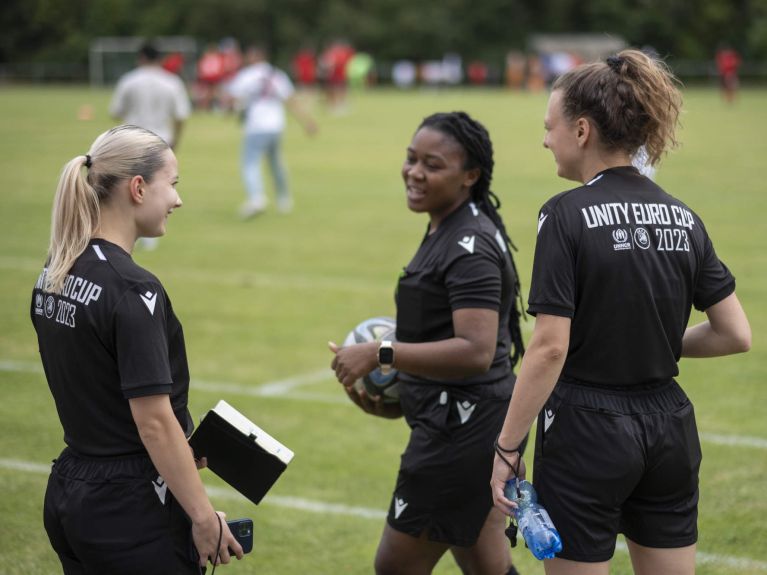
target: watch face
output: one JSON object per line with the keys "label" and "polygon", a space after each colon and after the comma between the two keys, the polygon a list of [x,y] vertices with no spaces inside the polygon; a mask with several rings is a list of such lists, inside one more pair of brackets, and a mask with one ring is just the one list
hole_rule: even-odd
{"label": "watch face", "polygon": [[385,365],[393,363],[394,359],[394,350],[389,347],[381,347],[378,351],[378,357],[379,363]]}

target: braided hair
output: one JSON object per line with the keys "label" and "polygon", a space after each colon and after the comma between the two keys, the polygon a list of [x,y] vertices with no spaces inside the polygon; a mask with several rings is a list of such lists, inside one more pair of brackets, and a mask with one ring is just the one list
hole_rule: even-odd
{"label": "braided hair", "polygon": [[501,203],[498,197],[491,191],[490,186],[494,164],[492,143],[488,132],[484,126],[464,112],[458,111],[449,113],[437,113],[424,118],[418,129],[429,128],[450,136],[461,146],[465,153],[464,170],[480,169],[480,176],[470,190],[471,198],[480,210],[485,213],[496,226],[509,248],[509,255],[514,276],[512,304],[508,321],[511,338],[511,358],[512,366],[516,364],[524,353],[524,345],[521,334],[520,323],[523,307],[519,277],[512,252],[517,250],[507,231],[499,212]]}

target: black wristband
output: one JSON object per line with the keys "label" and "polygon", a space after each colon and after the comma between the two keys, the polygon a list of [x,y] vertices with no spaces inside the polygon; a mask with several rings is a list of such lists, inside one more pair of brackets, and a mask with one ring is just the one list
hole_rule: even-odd
{"label": "black wristband", "polygon": [[496,438],[494,442],[494,447],[496,452],[507,453],[507,454],[516,453],[520,453],[520,449],[522,444],[513,449],[504,449],[499,443],[500,433]]}
{"label": "black wristband", "polygon": [[[494,442],[494,449],[499,458],[514,472],[514,476],[517,477],[519,473],[519,469],[522,455],[520,451],[521,445],[514,449],[510,450],[505,449],[501,447],[498,441],[500,434],[496,438]],[[505,455],[515,453],[518,455],[517,466],[512,465]]]}

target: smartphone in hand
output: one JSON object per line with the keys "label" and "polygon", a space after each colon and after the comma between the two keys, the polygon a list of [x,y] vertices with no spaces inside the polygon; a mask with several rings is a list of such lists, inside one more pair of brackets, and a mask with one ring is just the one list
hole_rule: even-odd
{"label": "smartphone in hand", "polygon": [[228,520],[227,524],[232,534],[242,547],[244,553],[248,553],[252,550],[253,544],[253,522],[251,519],[243,518],[242,519]]}

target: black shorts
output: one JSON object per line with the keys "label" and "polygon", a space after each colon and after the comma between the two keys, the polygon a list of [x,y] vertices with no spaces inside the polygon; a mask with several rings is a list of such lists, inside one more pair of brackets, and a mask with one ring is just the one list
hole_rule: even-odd
{"label": "black shorts", "polygon": [[158,475],[147,455],[118,458],[92,459],[78,456],[66,448],[55,462],[49,478],[44,505],[44,523],[52,546],[60,558],[65,575],[98,574],[122,575],[149,574],[199,574],[200,570],[192,559],[191,523]]}
{"label": "black shorts", "polygon": [[602,562],[612,558],[618,532],[640,545],[656,548],[674,548],[692,545],[697,539],[698,474],[701,461],[701,452],[692,403],[675,381],[660,385],[628,389],[606,389],[559,382],[539,417],[535,450],[534,483],[541,502],[548,511],[562,538],[564,550],[556,556],[566,559],[585,562]]}
{"label": "black shorts", "polygon": [[401,464],[387,520],[392,528],[416,537],[426,531],[430,540],[458,546],[471,546],[475,544],[493,504],[489,483],[494,456],[493,443],[502,426],[508,407],[508,397],[500,398],[480,388],[485,386],[448,387],[407,383],[405,389],[401,386],[400,397],[406,417],[412,429],[408,445],[401,458]]}

